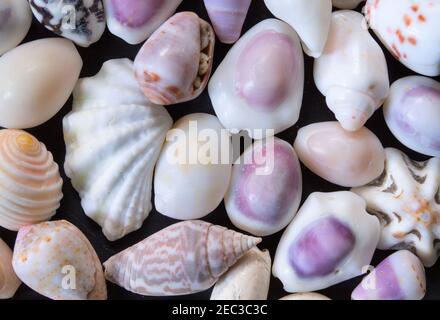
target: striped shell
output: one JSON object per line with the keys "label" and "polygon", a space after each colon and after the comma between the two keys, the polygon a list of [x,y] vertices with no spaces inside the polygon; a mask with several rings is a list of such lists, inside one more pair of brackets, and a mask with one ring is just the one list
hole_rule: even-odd
{"label": "striped shell", "polygon": [[7,299],[12,298],[15,293],[19,286],[20,286],[21,282],[17,277],[12,267],[12,251],[4,241],[0,238],[0,299]]}

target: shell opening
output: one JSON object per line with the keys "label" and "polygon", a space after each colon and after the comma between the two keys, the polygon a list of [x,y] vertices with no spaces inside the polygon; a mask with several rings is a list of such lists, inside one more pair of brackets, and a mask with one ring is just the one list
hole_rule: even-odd
{"label": "shell opening", "polygon": [[209,73],[211,64],[211,60],[213,48],[213,39],[214,35],[211,26],[205,21],[200,19],[200,37],[201,45],[200,43],[201,50],[199,66],[198,75],[193,83],[193,87],[194,91],[198,90],[202,85],[204,77]]}

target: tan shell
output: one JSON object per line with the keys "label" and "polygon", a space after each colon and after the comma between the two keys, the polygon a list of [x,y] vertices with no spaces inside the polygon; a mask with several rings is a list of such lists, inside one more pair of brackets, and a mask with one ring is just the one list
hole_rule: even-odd
{"label": "tan shell", "polygon": [[12,251],[4,241],[0,238],[0,299],[8,299],[14,296],[14,295],[21,283],[21,282],[17,277],[12,267]]}

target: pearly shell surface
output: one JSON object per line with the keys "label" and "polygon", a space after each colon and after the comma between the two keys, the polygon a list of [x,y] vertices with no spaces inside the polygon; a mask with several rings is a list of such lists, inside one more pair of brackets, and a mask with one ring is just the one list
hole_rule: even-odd
{"label": "pearly shell surface", "polygon": [[8,299],[13,297],[18,288],[21,284],[21,282],[16,275],[13,269],[12,264],[12,251],[4,241],[0,238],[0,299]]}
{"label": "pearly shell surface", "polygon": [[185,116],[177,121],[167,135],[167,140],[160,155],[156,168],[154,177],[155,203],[156,210],[162,214],[172,218],[180,220],[199,219],[211,213],[222,201],[228,188],[232,167],[230,156],[232,152],[229,134],[224,130],[216,117],[205,113],[196,113]]}
{"label": "pearly shell surface", "polygon": [[65,172],[72,180],[72,184],[81,196],[81,203],[85,213],[102,227],[104,235],[111,241],[119,239],[131,232],[139,229],[151,210],[151,194],[153,170],[161,149],[167,130],[172,126],[172,119],[166,110],[161,106],[154,105],[147,100],[139,89],[134,75],[132,62],[126,58],[106,61],[96,76],[79,80],[74,92],[73,110],[63,120],[66,149]]}
{"label": "pearly shell surface", "polygon": [[295,29],[302,41],[304,50],[307,55],[316,58],[322,54],[329,32],[332,8],[332,4],[331,0],[264,0],[267,7],[272,14],[278,18],[285,21]]}
{"label": "pearly shell surface", "polygon": [[16,232],[20,227],[48,220],[54,215],[59,206],[63,196],[62,191],[63,180],[60,175],[59,168],[55,162],[51,153],[46,149],[45,145],[29,134],[19,130],[5,129],[0,131],[0,226]]}
{"label": "pearly shell surface", "polygon": [[322,56],[315,60],[314,69],[314,78],[316,86],[325,97],[327,105],[334,114],[345,130],[354,131],[360,129],[373,114],[383,103],[389,92],[388,68],[385,56],[381,48],[375,41],[364,26],[363,16],[358,12],[347,10],[333,12],[329,37]]}
{"label": "pearly shell surface", "polygon": [[205,21],[201,19],[193,12],[179,12],[170,18],[155,31],[142,47],[135,59],[134,65],[136,77],[142,90],[147,98],[153,103],[167,105],[182,103],[197,98],[205,88],[208,82],[212,67],[215,41],[215,36],[212,27]]}
{"label": "pearly shell surface", "polygon": [[381,220],[382,228],[381,238],[378,245],[379,249],[388,250],[407,249],[413,251],[422,261],[426,267],[433,266],[440,253],[440,187],[440,158],[433,158],[424,162],[416,162],[397,149],[386,148],[386,168],[379,178],[365,186],[351,190],[366,199],[368,212],[375,215]]}
{"label": "pearly shell surface", "polygon": [[307,300],[311,301],[312,300],[331,300],[331,299],[321,294],[312,292],[306,292],[302,293],[297,293],[288,295],[280,299],[281,300]]}
{"label": "pearly shell surface", "polygon": [[211,300],[267,300],[271,274],[271,259],[268,251],[260,251],[258,248],[254,247],[246,253],[223,275],[220,278],[215,285],[211,295]]}
{"label": "pearly shell surface", "polygon": [[160,231],[131,247],[113,256],[104,263],[106,279],[123,287],[127,290],[138,294],[152,296],[172,296],[190,294],[206,290],[216,283],[219,277],[223,274],[233,265],[249,250],[258,244],[262,239],[247,236],[225,228],[201,221],[192,220],[174,224]]}
{"label": "pearly shell surface", "polygon": [[0,127],[21,129],[34,127],[47,121],[51,118],[61,109],[68,99],[78,79],[82,66],[82,60],[73,43],[65,39],[55,38],[37,40],[23,44],[0,57],[0,74],[8,77],[0,77]]}
{"label": "pearly shell surface", "polygon": [[260,139],[266,136],[272,136],[294,125],[298,119],[302,102],[304,83],[304,64],[303,55],[298,37],[294,30],[284,22],[274,19],[268,19],[259,23],[247,32],[231,49],[215,72],[209,84],[209,95],[215,111],[224,127],[235,133],[245,129],[251,137]]}
{"label": "pearly shell surface", "polygon": [[45,26],[49,30],[61,36],[71,40],[81,47],[88,47],[99,40],[104,32],[106,27],[104,9],[102,0],[29,0],[32,11],[37,20]]}
{"label": "pearly shell surface", "polygon": [[324,179],[330,182],[344,187],[357,186],[361,186],[375,179],[382,173],[384,168],[385,154],[384,149],[380,141],[371,131],[364,127],[355,132],[349,132],[344,130],[338,122],[323,122],[309,125],[300,129],[294,144],[295,149],[301,162],[313,172]]}
{"label": "pearly shell surface", "polygon": [[119,37],[130,44],[139,44],[145,40],[164,22],[176,11],[182,0],[103,0],[105,9],[107,24],[110,32]]}
{"label": "pearly shell surface", "polygon": [[415,151],[431,156],[440,157],[440,83],[430,78],[418,76],[411,76],[395,81],[392,86],[390,94],[384,105],[384,114],[387,125],[398,140],[406,146]]}
{"label": "pearly shell surface", "polygon": [[334,6],[341,9],[355,9],[360,3],[364,1],[365,0],[332,0],[332,2],[333,6]]}
{"label": "pearly shell surface", "polygon": [[47,222],[21,228],[17,236],[13,254],[12,264],[17,275],[26,285],[40,294],[55,300],[107,300],[107,293],[105,280],[101,264],[97,255],[91,244],[81,231],[72,224],[64,220]]}
{"label": "pearly shell surface", "polygon": [[364,267],[369,265],[380,236],[380,225],[377,218],[368,214],[365,210],[366,206],[365,201],[354,193],[344,191],[329,193],[313,193],[308,197],[295,218],[283,235],[276,252],[273,268],[273,275],[281,280],[287,292],[304,292],[320,290],[358,276],[365,272]]}
{"label": "pearly shell surface", "polygon": [[369,273],[355,289],[352,294],[352,300],[420,300],[425,296],[426,290],[425,268],[419,259],[412,253],[406,250],[402,250],[391,255],[381,262],[374,270]]}
{"label": "pearly shell surface", "polygon": [[407,67],[416,72],[426,76],[436,76],[440,75],[440,0],[427,0],[423,1],[405,0],[396,1],[394,0],[368,0],[366,7],[366,16],[371,28],[382,42],[394,56],[398,60]]}
{"label": "pearly shell surface", "polygon": [[2,0],[0,3],[0,55],[1,55],[17,46],[25,37],[29,30],[32,20],[32,14],[27,0]]}
{"label": "pearly shell surface", "polygon": [[295,152],[290,144],[278,138],[271,137],[264,140],[259,140],[247,148],[235,164],[234,164],[229,188],[225,198],[225,204],[228,215],[234,225],[239,228],[257,236],[266,236],[276,233],[288,225],[295,215],[300,203],[302,191],[302,178],[300,165]]}

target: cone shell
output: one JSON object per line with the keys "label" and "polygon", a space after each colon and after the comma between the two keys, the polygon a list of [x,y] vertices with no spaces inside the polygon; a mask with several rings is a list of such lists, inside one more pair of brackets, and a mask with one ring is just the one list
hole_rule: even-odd
{"label": "cone shell", "polygon": [[58,165],[54,162],[52,154],[46,149],[45,145],[41,143],[33,136],[23,131],[17,130],[5,129],[0,131],[0,226],[16,232],[22,226],[49,220],[60,206],[60,202],[63,196],[62,187],[63,182],[60,176]]}
{"label": "cone shell", "polygon": [[7,299],[12,298],[17,290],[21,283],[21,282],[16,275],[12,267],[12,251],[2,239],[0,239],[0,299]]}
{"label": "cone shell", "polygon": [[32,19],[31,11],[27,0],[2,0],[0,3],[0,55],[1,55],[18,45],[25,37],[31,25]]}
{"label": "cone shell", "polygon": [[108,280],[121,286],[128,290],[138,294],[153,296],[172,296],[190,294],[206,290],[216,283],[219,277],[227,271],[245,253],[260,242],[260,238],[250,237],[222,227],[196,220],[177,223],[162,230],[133,246],[112,257],[104,263],[105,275]]}
{"label": "cone shell", "polygon": [[59,221],[46,222],[21,228],[17,236],[12,260],[13,268],[20,279],[28,286],[40,294],[55,300],[103,300],[107,298],[106,286],[101,264],[97,255],[91,244],[81,231],[69,222],[63,220]]}

